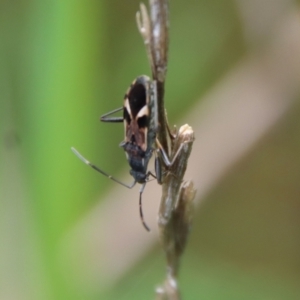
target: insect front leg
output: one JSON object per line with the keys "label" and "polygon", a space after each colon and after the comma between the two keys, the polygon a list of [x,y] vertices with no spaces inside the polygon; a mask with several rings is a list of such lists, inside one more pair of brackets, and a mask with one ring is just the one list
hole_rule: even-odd
{"label": "insect front leg", "polygon": [[161,161],[159,157],[155,151],[155,170],[157,182],[161,185],[162,183],[162,170]]}
{"label": "insect front leg", "polygon": [[158,139],[156,137],[156,142],[158,149],[157,149],[158,151],[161,155],[161,157],[165,165],[169,168],[173,165],[181,151],[183,149],[184,143],[182,143],[173,157],[171,162],[170,160],[167,153],[165,151]]}

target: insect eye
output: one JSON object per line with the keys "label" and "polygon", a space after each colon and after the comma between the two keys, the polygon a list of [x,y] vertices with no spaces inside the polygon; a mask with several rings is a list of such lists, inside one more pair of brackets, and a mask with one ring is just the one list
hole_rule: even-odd
{"label": "insect eye", "polygon": [[126,108],[124,106],[124,118],[129,125],[131,121],[131,118]]}
{"label": "insect eye", "polygon": [[148,118],[145,114],[144,116],[138,118],[137,123],[138,123],[138,127],[140,128],[144,128],[148,126]]}

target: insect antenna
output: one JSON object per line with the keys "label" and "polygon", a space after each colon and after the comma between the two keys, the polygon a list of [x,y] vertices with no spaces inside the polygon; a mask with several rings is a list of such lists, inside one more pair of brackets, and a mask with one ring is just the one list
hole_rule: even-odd
{"label": "insect antenna", "polygon": [[121,185],[130,189],[136,184],[136,181],[129,185],[120,181],[112,176],[108,174],[95,165],[90,162],[85,158],[73,147],[71,147],[71,149],[76,156],[82,161],[86,164],[91,167],[98,172],[107,177],[113,181]]}
{"label": "insect antenna", "polygon": [[139,198],[139,204],[140,218],[143,225],[145,229],[149,232],[150,232],[150,229],[146,223],[144,219],[142,207],[142,194],[146,185],[146,183],[144,183],[141,188]]}

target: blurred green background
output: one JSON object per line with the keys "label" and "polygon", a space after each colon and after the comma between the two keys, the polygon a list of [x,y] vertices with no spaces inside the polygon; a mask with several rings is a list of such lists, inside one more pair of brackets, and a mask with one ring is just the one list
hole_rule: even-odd
{"label": "blurred green background", "polygon": [[[61,244],[67,233],[75,227],[115,185],[82,165],[69,149],[74,146],[111,174],[117,174],[127,167],[124,154],[117,146],[123,139],[123,129],[116,125],[99,124],[99,116],[122,105],[123,95],[132,80],[140,74],[151,74],[143,43],[135,25],[135,16],[140,1],[105,0],[101,1],[90,0],[14,1],[0,1],[0,138],[0,300],[21,299],[154,299],[154,287],[164,279],[164,261],[159,244],[155,245],[120,278],[108,286],[80,285],[74,280],[81,274],[68,277],[60,259]],[[299,93],[293,93],[295,100],[283,118],[217,182],[205,197],[205,202],[195,211],[194,224],[189,243],[183,258],[179,282],[184,299],[300,299],[300,117]],[[262,1],[265,10],[260,10],[257,1],[247,6],[243,0],[181,1],[177,0],[170,3],[170,48],[168,74],[166,88],[166,105],[171,125],[184,117],[214,86],[248,56],[258,55],[276,34],[274,25],[291,12],[295,12],[300,20],[299,1]],[[264,21],[272,25],[251,39],[245,29],[243,9],[258,16],[257,22],[252,20],[254,26],[264,27]],[[201,143],[201,137],[196,133],[196,143]],[[75,249],[69,247],[70,257]]]}

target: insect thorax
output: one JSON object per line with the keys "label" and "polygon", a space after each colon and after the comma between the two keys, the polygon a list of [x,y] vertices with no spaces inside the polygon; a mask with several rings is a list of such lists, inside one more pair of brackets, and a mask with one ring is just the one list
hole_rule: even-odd
{"label": "insect thorax", "polygon": [[123,148],[126,154],[128,162],[131,168],[130,173],[138,183],[142,183],[146,182],[147,176],[147,169],[148,163],[152,155],[152,150],[148,151],[143,151],[139,146],[129,143],[124,143],[120,145],[123,147]]}

